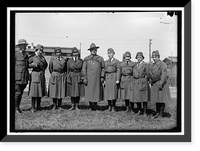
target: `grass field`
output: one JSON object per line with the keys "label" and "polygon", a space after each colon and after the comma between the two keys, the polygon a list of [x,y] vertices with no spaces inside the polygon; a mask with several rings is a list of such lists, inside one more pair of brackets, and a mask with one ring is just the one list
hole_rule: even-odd
{"label": "grass field", "polygon": [[16,114],[15,123],[15,129],[18,130],[124,130],[168,130],[173,128],[177,126],[176,113],[177,100],[174,97],[166,106],[165,113],[165,117],[163,118],[152,119],[151,117],[155,109],[154,103],[148,103],[148,116],[144,117],[141,115],[134,115],[132,112],[128,113],[124,112],[125,108],[124,107],[124,102],[120,100],[117,101],[117,112],[112,112],[104,111],[108,108],[107,105],[107,101],[102,101],[98,103],[98,111],[88,111],[88,102],[83,99],[80,102],[79,106],[80,110],[68,111],[71,106],[71,101],[67,98],[63,99],[62,106],[63,110],[58,110],[52,111],[51,108],[52,102],[51,98],[46,97],[42,98],[41,106],[43,110],[35,113],[30,112],[31,104],[31,98],[27,96],[26,91],[23,96],[22,101],[20,106],[23,112],[22,114]]}

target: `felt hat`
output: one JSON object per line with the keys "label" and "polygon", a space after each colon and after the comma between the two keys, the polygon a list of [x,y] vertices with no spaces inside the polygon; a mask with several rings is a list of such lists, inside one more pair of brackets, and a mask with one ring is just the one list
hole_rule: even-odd
{"label": "felt hat", "polygon": [[20,39],[18,42],[17,46],[22,45],[28,45],[27,41],[24,39]]}
{"label": "felt hat", "polygon": [[109,53],[111,53],[115,54],[114,49],[110,48],[106,51]]}
{"label": "felt hat", "polygon": [[39,50],[39,49],[43,48],[43,46],[39,44],[35,47],[35,51]]}
{"label": "felt hat", "polygon": [[54,52],[57,53],[62,53],[61,48],[57,47],[58,48],[54,49]]}
{"label": "felt hat", "polygon": [[137,52],[135,59],[137,59],[138,56],[140,56],[144,59],[145,58],[142,52]]}
{"label": "felt hat", "polygon": [[72,55],[75,56],[79,55],[79,50],[75,47],[72,51]]}
{"label": "felt hat", "polygon": [[88,50],[98,49],[100,47],[96,46],[93,42],[90,46],[90,48]]}
{"label": "felt hat", "polygon": [[152,52],[152,57],[154,53],[155,57],[156,56],[160,57],[159,51],[157,50],[156,50]]}
{"label": "felt hat", "polygon": [[131,57],[131,53],[128,51],[127,50],[124,54],[124,57]]}

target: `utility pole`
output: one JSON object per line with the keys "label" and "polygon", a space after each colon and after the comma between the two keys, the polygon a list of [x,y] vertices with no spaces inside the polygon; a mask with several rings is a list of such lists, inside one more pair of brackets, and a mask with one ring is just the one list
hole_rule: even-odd
{"label": "utility pole", "polygon": [[154,39],[149,39],[149,62],[151,62],[151,48],[152,40]]}

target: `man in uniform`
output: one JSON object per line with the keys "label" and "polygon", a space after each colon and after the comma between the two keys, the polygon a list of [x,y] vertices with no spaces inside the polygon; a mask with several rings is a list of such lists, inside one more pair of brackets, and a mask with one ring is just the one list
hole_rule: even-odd
{"label": "man in uniform", "polygon": [[18,113],[22,113],[22,112],[20,108],[20,104],[23,92],[26,87],[28,83],[28,78],[29,74],[28,69],[29,62],[28,60],[28,56],[25,52],[28,44],[25,39],[20,39],[17,45],[19,48],[15,53],[15,106],[16,110]]}
{"label": "man in uniform", "polygon": [[97,49],[100,48],[93,43],[90,46],[89,50],[91,54],[88,56],[84,58],[84,60],[82,70],[83,82],[85,85],[85,99],[89,101],[91,111],[92,110],[96,110],[97,108],[97,104],[102,98],[101,88],[102,84],[104,81],[104,71],[105,65],[103,57],[97,55]]}

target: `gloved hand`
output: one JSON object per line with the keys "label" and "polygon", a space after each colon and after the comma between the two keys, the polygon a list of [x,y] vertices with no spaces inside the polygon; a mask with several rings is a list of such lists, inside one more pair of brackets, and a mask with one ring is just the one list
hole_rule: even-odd
{"label": "gloved hand", "polygon": [[119,84],[119,80],[118,81],[117,79],[116,84]]}
{"label": "gloved hand", "polygon": [[83,79],[83,84],[85,85],[89,84],[88,83],[87,79]]}
{"label": "gloved hand", "polygon": [[33,63],[31,63],[32,68],[33,67],[37,67],[37,65],[34,61]]}

